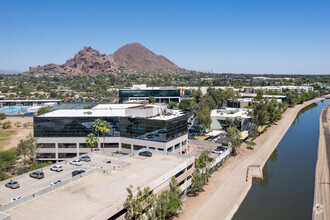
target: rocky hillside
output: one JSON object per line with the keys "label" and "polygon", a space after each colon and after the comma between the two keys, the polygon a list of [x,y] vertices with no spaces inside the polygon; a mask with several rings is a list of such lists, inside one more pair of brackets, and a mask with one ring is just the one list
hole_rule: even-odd
{"label": "rocky hillside", "polygon": [[81,50],[71,59],[67,60],[65,64],[60,65],[52,64],[54,63],[43,65],[45,66],[30,67],[28,72],[37,72],[51,70],[58,72],[74,75],[84,75],[107,74],[118,74],[122,68],[125,72],[132,73],[140,72],[163,73],[175,73],[182,70],[172,62],[162,56],[154,54],[154,53],[138,43],[132,43],[124,46],[119,49],[113,54],[105,55],[107,54],[102,54],[98,51],[90,47],[85,47]]}
{"label": "rocky hillside", "polygon": [[172,62],[166,58],[162,56],[154,54],[153,52],[149,50],[145,47],[138,43],[132,43],[124,46],[117,50],[114,54],[114,59],[117,64],[122,66],[126,68],[129,72],[133,71],[144,72],[151,72],[172,73],[177,71],[181,69]]}

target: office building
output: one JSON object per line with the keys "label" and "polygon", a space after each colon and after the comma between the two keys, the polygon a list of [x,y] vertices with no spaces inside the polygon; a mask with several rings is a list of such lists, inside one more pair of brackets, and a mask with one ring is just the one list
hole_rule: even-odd
{"label": "office building", "polygon": [[[166,105],[116,104],[101,104],[91,109],[66,109],[58,110],[34,117],[34,135],[37,139],[38,146],[37,155],[37,160],[62,160],[92,151],[86,144],[86,138],[88,134],[93,133],[99,138],[97,150],[103,149],[103,141],[104,143],[104,152],[114,152],[131,153],[144,148],[164,152],[186,153],[188,149],[187,120],[187,115],[180,110],[174,110],[166,109]],[[111,131],[104,135],[100,134],[93,129],[93,124],[96,119],[106,120],[110,125]]]}
{"label": "office building", "polygon": [[149,100],[150,95],[151,96],[155,97],[156,101],[156,102],[163,103],[167,103],[174,102],[179,103],[181,100],[181,90],[175,87],[147,87],[146,84],[142,84],[144,85],[133,85],[133,87],[120,89],[119,92],[119,103],[122,103],[126,101],[135,100]]}

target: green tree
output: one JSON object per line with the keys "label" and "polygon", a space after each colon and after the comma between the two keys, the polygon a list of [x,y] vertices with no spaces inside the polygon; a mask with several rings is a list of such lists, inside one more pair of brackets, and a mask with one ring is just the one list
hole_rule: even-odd
{"label": "green tree", "polygon": [[286,99],[289,105],[293,106],[294,105],[298,104],[298,99],[297,97],[293,92],[289,91],[288,93],[287,91],[287,95]]}
{"label": "green tree", "polygon": [[86,139],[86,143],[87,147],[90,147],[91,149],[92,152],[92,149],[96,147],[98,144],[98,140],[95,135],[94,133],[90,133],[87,137]]}
{"label": "green tree", "polygon": [[155,103],[156,101],[155,97],[153,96],[149,96],[149,102],[151,103]]}
{"label": "green tree", "polygon": [[11,149],[4,151],[0,151],[0,171],[6,172],[14,165],[15,165],[17,159],[16,148],[11,148]]}
{"label": "green tree", "polygon": [[110,126],[108,122],[106,121],[102,121],[100,129],[100,131],[103,135],[103,150],[104,152],[105,139],[105,135],[110,132]]}
{"label": "green tree", "polygon": [[172,109],[178,108],[177,107],[177,103],[172,101],[169,103],[169,108]]}
{"label": "green tree", "polygon": [[26,138],[28,139],[24,140],[21,139],[17,147],[17,152],[18,156],[23,156],[23,160],[25,164],[26,164],[28,157],[29,159],[34,158],[35,154],[36,140],[31,134]]}
{"label": "green tree", "polygon": [[150,193],[150,188],[148,187],[144,188],[143,190],[139,187],[137,187],[137,191],[135,195],[134,196],[133,190],[133,186],[131,185],[130,187],[126,188],[128,195],[125,202],[123,206],[127,211],[125,215],[125,219],[134,219],[136,220],[145,219],[145,214],[150,217],[155,215],[149,212],[152,212],[152,203],[153,205],[155,201],[155,197],[154,194]]}
{"label": "green tree", "polygon": [[278,106],[278,104],[276,100],[277,99],[272,99],[270,102],[268,112],[269,110],[269,120],[273,123],[281,119],[281,112]]}
{"label": "green tree", "polygon": [[43,107],[39,109],[37,113],[39,115],[47,113],[51,111],[52,110],[45,108],[47,107]]}
{"label": "green tree", "polygon": [[203,94],[200,88],[197,89],[199,90],[193,90],[192,95],[195,99],[197,103],[199,103],[203,95]]}
{"label": "green tree", "polygon": [[5,113],[0,113],[0,120],[2,120],[6,119],[6,117]]}
{"label": "green tree", "polygon": [[241,134],[239,130],[234,126],[230,126],[232,127],[228,127],[226,136],[229,138],[232,144],[233,148],[233,153],[235,156],[238,152],[238,148],[240,147],[241,143]]}
{"label": "green tree", "polygon": [[98,136],[98,140],[99,142],[99,137],[102,126],[102,120],[98,119],[96,119],[93,124],[93,128],[95,132],[96,131]]}
{"label": "green tree", "polygon": [[197,115],[197,114],[199,110],[199,105],[195,102],[191,102],[189,108],[189,110],[192,114]]}
{"label": "green tree", "polygon": [[253,139],[254,139],[259,136],[258,126],[256,125],[255,125],[251,127],[248,132],[250,138],[251,137]]}
{"label": "green tree", "polygon": [[199,121],[200,125],[204,127],[205,128],[209,128],[212,121],[211,118],[211,112],[209,108],[210,107],[207,107],[203,105],[201,105],[199,111],[197,113],[197,118]]}
{"label": "green tree", "polygon": [[251,118],[252,122],[256,124],[257,125],[263,126],[264,125],[268,122],[269,118],[268,107],[268,102],[265,98],[264,100],[260,100],[258,103],[254,103],[252,106]]}
{"label": "green tree", "polygon": [[261,100],[263,99],[263,90],[262,89],[258,89],[257,92],[257,97],[256,95],[255,99],[260,101]]}
{"label": "green tree", "polygon": [[172,177],[171,180],[170,185],[170,189],[168,190],[163,191],[156,199],[154,210],[156,219],[169,219],[177,214],[178,211],[181,210],[182,206],[182,202],[180,199],[181,190],[180,189],[177,181],[175,177]]}
{"label": "green tree", "polygon": [[178,108],[181,109],[189,110],[190,108],[190,104],[195,100],[189,99],[183,99],[179,104]]}

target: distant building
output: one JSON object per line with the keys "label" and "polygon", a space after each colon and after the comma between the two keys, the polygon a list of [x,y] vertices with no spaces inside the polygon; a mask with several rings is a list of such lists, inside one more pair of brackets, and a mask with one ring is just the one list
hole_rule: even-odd
{"label": "distant building", "polygon": [[104,147],[106,152],[116,152],[131,153],[144,148],[164,152],[184,153],[188,151],[187,115],[180,110],[174,110],[166,109],[166,105],[116,104],[100,104],[91,109],[66,109],[58,110],[34,117],[34,135],[37,139],[38,144],[37,155],[37,160],[60,160],[77,156],[91,151],[86,144],[86,138],[88,134],[93,133],[98,137],[98,133],[93,128],[93,124],[96,119],[104,120],[108,122],[111,128],[110,132],[106,134],[104,139],[102,134],[100,134],[98,149],[100,149],[105,139],[105,145]]}
{"label": "distant building", "polygon": [[57,105],[61,103],[63,101],[61,100],[33,100],[28,99],[24,100],[0,100],[0,106],[34,106],[41,105],[46,107],[49,105],[53,106],[55,104]]}
{"label": "distant building", "polygon": [[120,89],[119,92],[119,103],[122,103],[126,101],[135,100],[149,100],[150,95],[151,96],[155,97],[156,101],[156,102],[163,103],[167,103],[174,102],[179,103],[181,100],[181,91],[179,88],[173,87],[147,87],[145,83],[141,85],[133,85],[133,87]]}
{"label": "distant building", "polygon": [[257,90],[261,89],[264,92],[270,91],[275,92],[281,93],[285,91],[285,90],[296,91],[294,90],[301,92],[307,92],[314,91],[313,87],[311,86],[257,86],[253,87],[243,87],[243,91],[247,93],[257,93]]}
{"label": "distant building", "polygon": [[251,117],[249,115],[250,109],[234,108],[225,108],[223,109],[213,109],[211,112],[211,121],[212,119],[211,125],[211,129],[222,129],[228,127],[228,120],[237,121],[239,121],[238,127],[241,131],[245,131],[250,129],[252,125],[251,120],[250,122]]}

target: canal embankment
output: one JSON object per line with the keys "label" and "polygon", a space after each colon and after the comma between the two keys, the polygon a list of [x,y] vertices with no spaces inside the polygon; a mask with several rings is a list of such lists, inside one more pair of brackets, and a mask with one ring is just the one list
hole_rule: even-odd
{"label": "canal embankment", "polygon": [[328,106],[324,107],[320,115],[319,122],[319,139],[318,154],[315,173],[315,183],[314,196],[313,217],[314,220],[323,220],[330,219],[330,183],[329,170],[330,148],[330,132],[329,128],[330,118],[330,105],[326,105]]}
{"label": "canal embankment", "polygon": [[317,98],[288,109],[283,115],[282,119],[268,129],[265,133],[258,137],[255,141],[257,144],[254,150],[247,150],[243,145],[238,156],[230,158],[219,171],[214,173],[210,179],[209,184],[204,187],[204,191],[199,196],[186,198],[184,200],[183,209],[178,219],[231,219],[248,193],[252,185],[252,178],[254,174],[259,175],[266,162],[281,140],[295,119],[301,109],[315,102],[324,99],[322,98]]}

